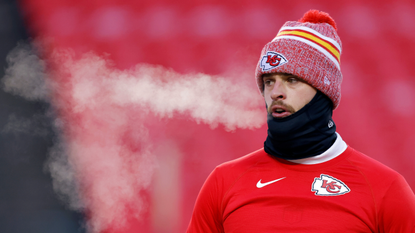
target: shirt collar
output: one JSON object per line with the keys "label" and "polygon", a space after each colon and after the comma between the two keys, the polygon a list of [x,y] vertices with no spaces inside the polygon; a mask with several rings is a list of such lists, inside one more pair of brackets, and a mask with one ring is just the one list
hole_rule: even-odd
{"label": "shirt collar", "polygon": [[287,160],[294,163],[311,165],[315,164],[319,164],[333,159],[341,154],[347,149],[347,145],[343,140],[340,135],[336,132],[337,137],[335,141],[331,147],[321,154],[319,155],[307,158],[294,160]]}

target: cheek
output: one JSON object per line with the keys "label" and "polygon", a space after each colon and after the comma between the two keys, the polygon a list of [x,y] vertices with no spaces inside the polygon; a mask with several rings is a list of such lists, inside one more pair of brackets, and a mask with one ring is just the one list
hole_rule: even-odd
{"label": "cheek", "polygon": [[292,107],[297,111],[299,110],[307,104],[312,100],[316,93],[316,90],[313,88],[308,86],[300,89],[298,89],[296,90],[291,93],[293,97],[292,102]]}
{"label": "cheek", "polygon": [[264,91],[264,96],[265,104],[266,102],[267,106],[271,106],[270,105],[272,102],[272,100],[269,93],[266,91]]}
{"label": "cheek", "polygon": [[302,97],[298,100],[297,105],[298,103],[298,108],[297,110],[301,109],[303,107],[307,104],[312,100],[316,93],[316,90],[314,89],[308,89],[302,93],[304,94],[300,96]]}

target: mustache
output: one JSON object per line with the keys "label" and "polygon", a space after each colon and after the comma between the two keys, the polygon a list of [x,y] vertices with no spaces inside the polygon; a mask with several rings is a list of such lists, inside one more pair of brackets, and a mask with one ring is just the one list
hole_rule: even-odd
{"label": "mustache", "polygon": [[278,105],[285,108],[286,110],[287,111],[291,113],[292,114],[296,112],[294,108],[292,106],[285,103],[281,100],[275,100],[277,101],[273,101],[270,106],[267,106],[267,111],[268,113],[272,113],[272,108],[274,105]]}

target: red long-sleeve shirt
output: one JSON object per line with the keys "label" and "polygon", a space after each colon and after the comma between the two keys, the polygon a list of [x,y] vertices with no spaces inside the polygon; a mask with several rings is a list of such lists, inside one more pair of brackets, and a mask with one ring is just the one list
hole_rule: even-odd
{"label": "red long-sleeve shirt", "polygon": [[410,233],[415,232],[415,196],[408,184],[401,175],[386,166],[367,156],[347,146],[345,151],[333,159],[319,164],[309,165],[293,163],[270,156],[262,149],[240,158],[220,165],[211,173],[200,191],[188,229],[187,233],[225,233],[310,232],[389,232]]}

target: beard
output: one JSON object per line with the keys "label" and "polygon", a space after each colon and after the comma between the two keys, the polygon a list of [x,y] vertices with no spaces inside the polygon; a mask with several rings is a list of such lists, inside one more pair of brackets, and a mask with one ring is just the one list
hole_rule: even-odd
{"label": "beard", "polygon": [[272,106],[277,105],[284,107],[286,110],[287,111],[291,113],[292,114],[293,114],[297,111],[290,105],[286,104],[281,100],[275,100],[277,101],[273,101],[269,107],[267,104],[267,110],[268,114],[272,114]]}

